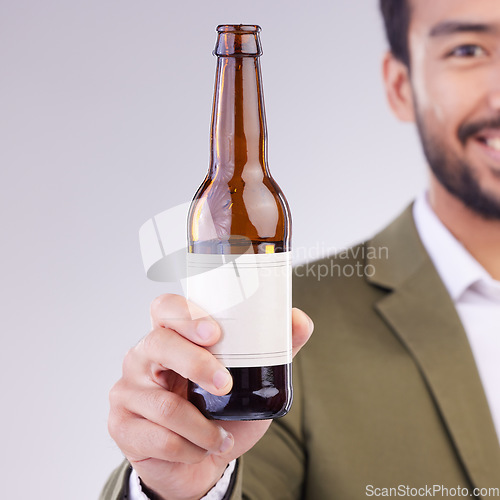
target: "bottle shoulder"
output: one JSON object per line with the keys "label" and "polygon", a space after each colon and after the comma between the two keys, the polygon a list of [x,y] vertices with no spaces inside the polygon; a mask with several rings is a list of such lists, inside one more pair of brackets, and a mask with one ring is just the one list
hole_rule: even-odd
{"label": "bottle shoulder", "polygon": [[288,239],[291,232],[290,212],[287,201],[277,183],[269,176],[248,176],[244,179],[240,177],[232,177],[226,180],[221,176],[207,177],[198,190],[193,200],[189,216],[190,233],[193,239],[201,238],[203,234],[208,234],[212,237],[223,238],[232,235],[241,235],[246,236],[253,240],[262,240],[266,239],[281,240]]}

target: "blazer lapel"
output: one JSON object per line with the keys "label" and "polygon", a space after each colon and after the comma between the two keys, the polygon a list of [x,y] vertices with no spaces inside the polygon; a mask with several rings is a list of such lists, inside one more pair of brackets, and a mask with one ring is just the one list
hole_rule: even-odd
{"label": "blazer lapel", "polygon": [[370,247],[384,247],[388,249],[388,258],[384,260],[368,259],[375,271],[370,281],[374,284],[392,291],[376,304],[376,308],[414,358],[431,393],[465,469],[474,485],[480,488],[500,487],[500,447],[485,395],[467,337],[452,301],[419,239],[409,207],[395,222],[369,242]]}

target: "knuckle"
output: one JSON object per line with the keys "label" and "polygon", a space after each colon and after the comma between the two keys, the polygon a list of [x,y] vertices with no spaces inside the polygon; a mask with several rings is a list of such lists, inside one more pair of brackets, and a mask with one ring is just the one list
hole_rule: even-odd
{"label": "knuckle", "polygon": [[159,351],[161,341],[164,336],[165,330],[153,329],[150,333],[143,338],[141,342],[143,349],[148,353],[155,353]]}
{"label": "knuckle", "polygon": [[125,374],[131,371],[135,364],[136,360],[136,347],[131,347],[126,353],[123,359],[122,364],[122,373]]}
{"label": "knuckle", "polygon": [[152,317],[153,316],[157,313],[157,311],[163,308],[165,303],[167,302],[170,295],[171,294],[162,294],[154,299],[151,303],[150,309]]}
{"label": "knuckle", "polygon": [[179,455],[181,451],[181,443],[180,439],[176,434],[172,432],[167,430],[160,439],[160,445],[163,449],[167,451],[170,456],[175,457]]}
{"label": "knuckle", "polygon": [[109,392],[108,399],[109,397],[110,408],[113,409],[118,407],[121,406],[121,399],[123,389],[122,385],[122,381],[121,379],[113,385]]}
{"label": "knuckle", "polygon": [[112,411],[109,415],[108,420],[108,432],[112,439],[119,445],[126,441],[127,429],[125,418],[122,415],[121,417],[119,412]]}
{"label": "knuckle", "polygon": [[168,316],[169,312],[173,310],[175,311],[179,309],[185,302],[184,297],[174,294],[167,293],[159,296],[154,299],[151,304],[150,313],[153,318],[158,319],[162,317]]}
{"label": "knuckle", "polygon": [[167,420],[172,418],[178,414],[180,409],[180,401],[168,392],[164,394],[160,393],[152,395],[152,403],[161,417],[167,419]]}

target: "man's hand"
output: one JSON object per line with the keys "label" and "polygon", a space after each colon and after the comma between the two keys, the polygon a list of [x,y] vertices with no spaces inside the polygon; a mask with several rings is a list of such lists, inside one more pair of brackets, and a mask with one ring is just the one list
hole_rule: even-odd
{"label": "man's hand", "polygon": [[[225,395],[232,389],[232,379],[226,368],[205,348],[216,343],[221,335],[220,326],[208,316],[195,320],[191,319],[194,306],[181,296],[166,294],[154,300],[151,307],[152,331],[126,354],[123,364],[123,375],[110,391],[110,412],[108,425],[110,434],[148,488],[166,500],[188,500],[201,498],[220,478],[229,462],[243,454],[259,440],[269,427],[271,421],[239,421],[227,422],[208,420],[187,399],[188,378],[214,395]],[[305,344],[313,330],[313,323],[306,314],[294,307],[292,314],[293,355]],[[199,310],[195,317],[203,317],[203,312]]]}

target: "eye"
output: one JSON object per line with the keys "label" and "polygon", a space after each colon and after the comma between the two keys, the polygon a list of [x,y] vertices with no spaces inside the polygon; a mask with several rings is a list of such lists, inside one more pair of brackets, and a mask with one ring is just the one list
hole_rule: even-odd
{"label": "eye", "polygon": [[467,58],[478,57],[486,54],[485,50],[481,46],[474,44],[465,44],[457,47],[447,54],[447,57],[452,57]]}

